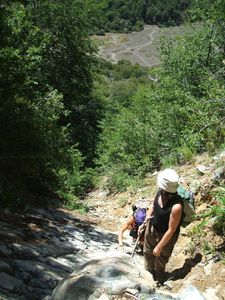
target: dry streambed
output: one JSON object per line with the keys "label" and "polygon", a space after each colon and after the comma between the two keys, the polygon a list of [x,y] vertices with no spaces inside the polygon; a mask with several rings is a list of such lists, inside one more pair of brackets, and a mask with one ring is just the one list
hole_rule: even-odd
{"label": "dry streambed", "polygon": [[[134,250],[128,235],[126,239],[125,251],[121,252],[118,248],[117,241],[117,234],[111,231],[100,229],[90,217],[77,217],[66,211],[51,209],[34,209],[24,214],[16,214],[12,215],[7,212],[1,212],[0,233],[1,238],[0,247],[0,300],[49,300],[55,288],[53,300],[71,299],[61,296],[69,294],[72,299],[106,300],[117,299],[153,299],[157,300],[176,299],[189,299],[184,295],[195,295],[195,300],[202,299],[198,290],[194,289],[193,284],[205,276],[211,286],[204,286],[204,293],[205,299],[224,299],[217,294],[218,287],[222,285],[222,281],[217,281],[217,289],[213,286],[212,277],[216,271],[220,271],[222,276],[223,271],[220,264],[216,265],[213,259],[203,265],[200,257],[187,261],[183,252],[182,243],[178,243],[169,268],[177,269],[173,277],[164,288],[156,289],[155,284],[150,274],[145,272],[143,266],[143,258],[136,253],[133,260],[130,254]],[[183,279],[176,278],[177,274],[184,275]],[[178,279],[180,289],[176,290]],[[189,272],[197,268],[197,273]],[[184,263],[189,269],[183,268]],[[183,239],[183,234],[180,239],[186,244]],[[188,279],[187,274],[192,274]],[[100,212],[98,218],[102,218]],[[214,283],[218,279],[214,278]],[[174,293],[175,289],[178,293]]]}
{"label": "dry streambed", "polygon": [[53,290],[58,283],[65,277],[71,274],[77,267],[91,259],[101,257],[106,253],[116,250],[117,242],[115,234],[102,230],[89,221],[83,221],[73,216],[66,211],[50,209],[34,209],[24,214],[12,214],[5,212],[1,212],[0,231],[1,240],[0,243],[0,299],[31,300],[50,299]]}
{"label": "dry streambed", "polygon": [[[138,256],[131,258],[132,245],[126,244],[125,251],[121,252],[118,247],[116,233],[99,228],[89,218],[77,217],[65,210],[49,209],[41,209],[35,208],[23,214],[11,214],[7,211],[1,212],[0,231],[1,240],[0,245],[0,300],[28,300],[69,299],[69,293],[72,299],[98,299],[103,295],[122,294],[128,288],[136,288],[136,292],[154,293],[155,289],[151,275],[142,268],[142,257]],[[56,287],[53,298],[51,296]]]}
{"label": "dry streambed", "polygon": [[112,33],[108,33],[104,36],[94,36],[94,40],[98,42],[99,48],[99,55],[105,59],[111,61],[112,63],[116,63],[120,60],[127,60],[134,64],[136,63],[146,67],[149,67],[157,65],[160,63],[159,55],[159,51],[160,39],[164,37],[174,37],[178,35],[181,35],[194,29],[190,26],[184,25],[177,27],[160,28],[160,27],[153,25],[146,25],[142,31],[125,34]]}

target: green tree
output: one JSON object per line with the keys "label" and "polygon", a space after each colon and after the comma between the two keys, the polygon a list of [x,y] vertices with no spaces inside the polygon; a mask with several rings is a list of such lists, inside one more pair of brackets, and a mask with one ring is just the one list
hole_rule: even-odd
{"label": "green tree", "polygon": [[223,36],[224,34],[216,24],[210,22],[201,27],[194,33],[184,36],[177,41],[176,46],[172,45],[172,41],[168,41],[162,46],[163,73],[174,79],[184,92],[193,96],[196,100],[188,106],[191,117],[186,125],[185,134],[188,137],[194,142],[195,138],[190,137],[196,135],[197,150],[201,150],[206,149],[211,150],[215,150],[216,146],[222,143],[224,138],[224,117],[225,104],[223,100],[224,88],[224,74],[225,66],[224,62],[225,54],[223,50],[224,46]]}
{"label": "green tree", "polygon": [[128,0],[121,0],[113,1],[109,0],[104,4],[106,4],[103,9],[103,13],[105,16],[106,21],[101,26],[107,31],[116,31],[123,32],[139,30],[143,29],[144,24],[162,24],[167,26],[174,25],[178,25],[184,22],[185,17],[185,13],[187,9],[191,4],[191,0],[171,0],[167,1],[163,0],[140,0],[136,1]]}
{"label": "green tree", "polygon": [[[77,143],[81,142],[79,146],[86,155],[88,149],[93,152],[97,127],[98,112],[99,107],[91,93],[94,70],[94,51],[86,30],[87,16],[92,12],[82,11],[84,4],[80,1],[63,2],[59,1],[9,1],[1,4],[0,16],[1,40],[0,59],[0,96],[2,100],[0,107],[0,121],[1,127],[0,140],[2,146],[0,152],[0,193],[2,205],[9,205],[10,201],[22,205],[30,192],[40,194],[59,187],[76,192],[81,192],[84,179],[84,159],[77,147]],[[86,0],[86,4],[91,10],[91,2]],[[81,143],[86,137],[86,145]],[[77,8],[76,14],[72,15]]]}
{"label": "green tree", "polygon": [[38,3],[35,7],[31,7],[32,15],[35,22],[44,34],[48,34],[49,41],[48,45],[45,49],[43,57],[42,71],[46,81],[55,89],[57,89],[63,96],[63,100],[65,107],[71,113],[61,119],[62,124],[70,124],[71,135],[73,143],[78,145],[79,149],[86,158],[86,164],[91,164],[94,154],[98,134],[97,123],[101,115],[102,106],[98,101],[91,96],[94,74],[97,67],[97,62],[95,54],[96,49],[90,38],[90,33],[95,27],[97,18],[99,17],[99,10],[98,5],[94,5],[94,1],[85,1],[77,0],[61,1],[45,0]]}
{"label": "green tree", "polygon": [[0,52],[0,83],[1,107],[0,111],[1,129],[0,139],[1,141],[1,191],[9,191],[12,187],[18,191],[25,189],[36,181],[36,187],[41,181],[44,185],[45,180],[53,175],[52,169],[57,167],[62,145],[67,144],[67,138],[63,127],[58,126],[58,121],[61,115],[66,113],[63,104],[61,95],[56,91],[42,81],[40,70],[42,62],[42,54],[48,42],[47,36],[41,34],[40,29],[32,24],[29,13],[23,5],[18,2],[17,2],[2,7],[1,16],[1,26],[3,34],[1,36],[2,46]]}

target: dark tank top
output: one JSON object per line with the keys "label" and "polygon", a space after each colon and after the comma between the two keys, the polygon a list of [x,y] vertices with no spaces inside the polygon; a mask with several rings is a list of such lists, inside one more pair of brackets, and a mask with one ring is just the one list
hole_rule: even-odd
{"label": "dark tank top", "polygon": [[[168,229],[169,222],[170,216],[171,211],[174,204],[180,203],[182,204],[177,193],[175,194],[173,198],[169,199],[169,200],[163,208],[159,205],[158,201],[160,194],[160,192],[158,192],[155,198],[154,203],[153,217],[151,219],[151,224],[153,225],[154,229],[160,233],[165,233]],[[176,231],[178,234],[180,230],[181,220],[180,223],[177,228]]]}

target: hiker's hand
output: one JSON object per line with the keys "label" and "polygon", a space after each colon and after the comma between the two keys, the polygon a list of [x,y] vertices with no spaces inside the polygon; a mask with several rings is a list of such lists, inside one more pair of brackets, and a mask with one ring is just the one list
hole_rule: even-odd
{"label": "hiker's hand", "polygon": [[143,224],[139,226],[138,231],[138,235],[140,235],[146,228],[146,223],[143,223]]}
{"label": "hiker's hand", "polygon": [[159,257],[161,253],[162,249],[161,247],[157,245],[153,250],[153,255]]}

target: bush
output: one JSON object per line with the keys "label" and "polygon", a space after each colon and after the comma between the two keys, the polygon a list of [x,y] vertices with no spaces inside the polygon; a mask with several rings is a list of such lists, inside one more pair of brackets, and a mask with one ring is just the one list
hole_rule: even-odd
{"label": "bush", "polygon": [[207,219],[209,221],[213,219],[213,228],[216,232],[216,233],[221,235],[224,236],[225,234],[225,221],[224,223],[225,217],[225,186],[221,186],[213,193],[214,199],[215,197],[214,204],[210,206],[208,210],[202,215],[203,219]]}
{"label": "bush", "polygon": [[192,162],[196,154],[196,150],[193,148],[184,145],[185,146],[178,147],[177,152],[179,156],[179,162],[181,163]]}
{"label": "bush", "polygon": [[99,36],[105,36],[105,32],[102,28],[101,30],[98,30],[95,34]]}
{"label": "bush", "polygon": [[133,27],[133,31],[140,31],[144,29],[144,22],[141,20],[137,20],[139,21],[136,21]]}
{"label": "bush", "polygon": [[160,161],[162,168],[167,168],[178,164],[178,160],[177,153],[171,153],[171,154],[162,158],[161,159]]}
{"label": "bush", "polygon": [[79,212],[81,214],[85,214],[89,211],[89,207],[84,203],[83,203],[74,195],[67,192],[59,192],[59,195],[64,199],[64,203],[63,206],[67,209],[71,210],[75,210]]}
{"label": "bush", "polygon": [[123,171],[118,170],[118,172],[114,172],[110,174],[109,175],[108,180],[107,180],[105,188],[109,189],[109,190],[111,193],[115,191],[121,192],[126,191],[127,187],[129,187],[131,184],[131,177],[126,173],[121,172]]}

